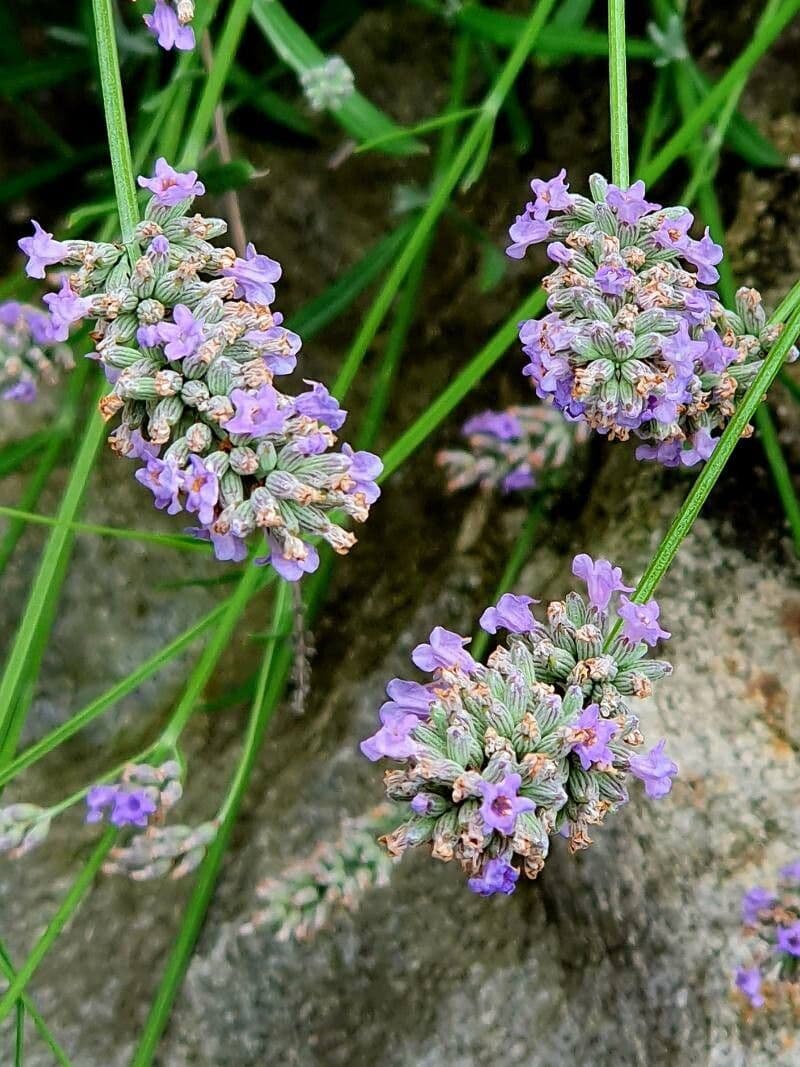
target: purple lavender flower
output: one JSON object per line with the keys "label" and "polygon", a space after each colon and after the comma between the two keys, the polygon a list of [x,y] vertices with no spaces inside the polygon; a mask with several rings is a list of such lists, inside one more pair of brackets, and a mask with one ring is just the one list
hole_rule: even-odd
{"label": "purple lavender flower", "polygon": [[595,703],[584,708],[572,729],[578,735],[578,739],[572,744],[571,751],[578,756],[583,770],[588,771],[594,763],[612,764],[614,758],[607,742],[615,736],[619,728],[615,722],[601,717],[599,706]]}
{"label": "purple lavender flower", "polygon": [[643,216],[652,211],[656,211],[662,208],[660,204],[648,202],[644,197],[645,183],[640,180],[635,182],[625,191],[612,184],[608,186],[606,201],[610,207],[614,210],[621,221],[629,225],[636,225]]}
{"label": "purple lavender flower", "polygon": [[697,280],[704,284],[714,284],[720,277],[715,265],[719,263],[723,257],[722,247],[713,241],[710,235],[709,228],[706,227],[704,235],[698,242],[688,237],[682,248],[682,255],[697,268]]}
{"label": "purple lavender flower", "polygon": [[514,892],[519,875],[519,870],[502,858],[494,858],[487,861],[480,876],[468,878],[468,886],[471,891],[481,896],[486,897],[499,893],[508,895]]}
{"label": "purple lavender flower", "polygon": [[379,713],[381,726],[376,733],[360,743],[360,750],[372,763],[383,757],[400,760],[416,755],[417,744],[410,735],[421,720],[414,714],[405,712],[388,702],[382,706]]}
{"label": "purple lavender flower", "polygon": [[474,673],[479,665],[463,647],[472,641],[438,625],[431,632],[428,643],[422,643],[416,646],[411,654],[412,661],[421,670],[431,672],[441,668],[448,670],[458,668],[468,674]]}
{"label": "purple lavender flower", "polygon": [[168,51],[173,48],[184,51],[192,50],[195,46],[195,35],[191,25],[182,25],[170,0],[155,0],[155,5],[152,15],[143,15],[143,21],[150,32],[155,36],[160,47]]}
{"label": "purple lavender flower", "polygon": [[575,259],[575,253],[562,242],[557,241],[549,243],[546,250],[547,257],[554,262],[563,265],[569,265]]}
{"label": "purple lavender flower", "polygon": [[149,816],[155,813],[157,806],[149,794],[145,791],[140,789],[132,790],[117,789],[110,821],[116,827],[133,826],[142,828],[147,826]]}
{"label": "purple lavender flower", "polygon": [[595,561],[587,554],[579,554],[574,557],[572,565],[572,573],[587,583],[588,594],[590,603],[600,611],[606,611],[614,591],[631,592],[633,587],[629,587],[623,583],[621,567],[614,567],[607,559],[599,559]]}
{"label": "purple lavender flower", "polygon": [[187,495],[185,506],[186,510],[197,514],[201,523],[208,526],[214,519],[215,508],[219,497],[219,481],[215,472],[206,467],[202,459],[196,454],[190,454],[188,458],[189,467],[180,472],[180,485]]}
{"label": "purple lavender flower", "polygon": [[682,443],[676,438],[661,442],[657,445],[642,445],[637,447],[635,451],[635,459],[640,460],[654,460],[666,467],[671,468],[677,467],[681,464]]}
{"label": "purple lavender flower", "polygon": [[754,1008],[764,1007],[765,1001],[761,991],[762,978],[758,966],[748,969],[740,967],[735,971],[735,985],[748,999]]}
{"label": "purple lavender flower", "polygon": [[264,384],[254,394],[241,389],[233,389],[229,396],[235,407],[235,415],[225,423],[225,430],[230,433],[241,434],[257,437],[280,433],[284,428],[287,417],[291,413],[291,409],[278,409],[278,393],[272,385]]}
{"label": "purple lavender flower", "polygon": [[787,881],[800,883],[800,858],[781,868],[779,872],[781,878]]}
{"label": "purple lavender flower", "polygon": [[270,371],[275,375],[283,375],[291,373],[297,365],[296,356],[302,346],[301,338],[295,333],[281,326],[282,318],[277,312],[274,316],[274,324],[270,329],[248,331],[244,336],[244,340],[256,348]]}
{"label": "purple lavender flower", "polygon": [[462,432],[466,437],[477,434],[487,434],[493,436],[502,441],[519,439],[522,435],[522,428],[519,420],[516,415],[505,411],[498,412],[486,411],[468,419],[463,425]]}
{"label": "purple lavender flower", "polygon": [[551,223],[534,219],[528,214],[518,215],[515,222],[508,230],[512,243],[506,250],[506,254],[511,258],[520,259],[524,257],[528,247],[532,244],[546,241],[552,234],[553,228]]}
{"label": "purple lavender flower", "polygon": [[0,393],[0,399],[16,401],[22,403],[31,403],[36,399],[38,392],[36,384],[32,379],[24,379],[17,382]]}
{"label": "purple lavender flower", "polygon": [[688,212],[675,219],[664,219],[658,228],[652,233],[652,240],[660,249],[682,252],[688,239],[687,234],[694,220],[693,215]]}
{"label": "purple lavender flower", "polygon": [[182,486],[182,474],[175,461],[163,461],[154,456],[150,456],[147,460],[146,465],[135,472],[135,478],[153,493],[155,507],[159,509],[167,508],[168,514],[176,514],[182,510],[179,498],[179,493]]}
{"label": "purple lavender flower", "polygon": [[496,606],[487,608],[480,617],[479,624],[484,631],[491,634],[496,634],[497,630],[502,627],[515,634],[522,634],[530,632],[536,623],[529,605],[539,602],[530,596],[507,593],[501,596]]}
{"label": "purple lavender flower", "polygon": [[794,957],[800,957],[800,919],[787,927],[778,926],[776,933],[778,950],[789,954]]}
{"label": "purple lavender flower", "polygon": [[602,293],[615,296],[621,296],[634,277],[633,271],[623,265],[603,264],[597,270],[594,277]]}
{"label": "purple lavender flower", "polygon": [[367,504],[371,505],[380,497],[381,491],[376,482],[383,469],[383,464],[379,457],[368,451],[354,451],[346,442],[342,447],[342,452],[352,460],[348,475],[356,484],[348,491],[352,494],[362,494]]}
{"label": "purple lavender flower", "polygon": [[168,163],[163,156],[156,161],[154,174],[152,178],[138,177],[138,183],[140,187],[148,189],[160,207],[173,207],[188,199],[205,194],[204,184],[197,180],[197,172],[193,171],[185,172],[178,172]]}
{"label": "purple lavender flower", "polygon": [[546,220],[550,211],[562,211],[569,210],[573,203],[573,198],[568,192],[569,184],[565,182],[566,170],[562,168],[558,175],[549,180],[533,179],[530,184],[535,196],[535,200],[527,205],[527,211],[537,220]]}
{"label": "purple lavender flower", "polygon": [[528,464],[524,463],[518,466],[503,477],[501,485],[502,492],[506,494],[518,491],[523,491],[534,488],[538,484],[535,476]]}
{"label": "purple lavender flower", "polygon": [[31,220],[34,230],[34,236],[22,238],[17,242],[18,246],[27,257],[26,272],[29,277],[40,279],[44,278],[46,267],[62,261],[68,252],[65,244],[53,239],[52,233],[45,232],[36,220]]}
{"label": "purple lavender flower", "polygon": [[777,897],[765,888],[757,886],[747,891],[742,898],[741,910],[743,923],[748,926],[755,926],[759,921],[761,912],[771,909],[777,902]]}
{"label": "purple lavender flower", "polygon": [[705,371],[716,374],[723,372],[738,357],[735,349],[725,345],[717,332],[713,330],[706,330],[703,335],[706,346],[706,350],[702,358],[702,366]]}
{"label": "purple lavender flower", "polygon": [[281,266],[277,261],[257,252],[253,243],[248,243],[244,259],[236,257],[233,267],[223,269],[223,276],[235,278],[236,286],[234,293],[235,299],[244,299],[253,303],[269,305],[275,301],[275,289],[273,283],[280,279],[282,272]]}
{"label": "purple lavender flower", "polygon": [[652,799],[658,799],[668,794],[672,786],[671,778],[678,774],[677,764],[664,754],[666,739],[661,739],[645,756],[631,755],[630,760],[630,767],[631,773],[645,783],[645,793]]}
{"label": "purple lavender flower", "polygon": [[269,563],[281,577],[288,581],[292,582],[300,580],[304,574],[315,572],[319,565],[319,555],[314,545],[305,545],[306,553],[303,558],[291,558],[282,551],[278,542],[272,537],[268,535],[267,540],[271,551],[268,557],[263,557],[254,561],[258,564],[263,563]]}
{"label": "purple lavender flower", "polygon": [[690,467],[707,460],[711,455],[719,442],[719,438],[714,438],[708,430],[702,427],[691,437],[691,446],[687,449],[683,449],[680,454],[680,461],[685,466]]}
{"label": "purple lavender flower", "polygon": [[536,809],[534,802],[527,798],[518,796],[522,777],[518,774],[507,774],[498,785],[482,779],[477,786],[483,799],[480,809],[480,814],[486,828],[497,831],[507,836],[513,836],[518,814]]}
{"label": "purple lavender flower", "polygon": [[203,323],[201,318],[196,319],[189,308],[182,304],[177,304],[173,309],[173,323],[162,321],[156,327],[158,339],[164,346],[164,353],[167,359],[176,360],[194,355],[197,350],[203,342]]}
{"label": "purple lavender flower", "polygon": [[422,720],[428,720],[430,712],[430,708],[436,699],[435,694],[426,686],[414,681],[399,679],[393,679],[386,685],[386,692],[395,706],[404,711],[415,715]]}
{"label": "purple lavender flower", "polygon": [[676,378],[682,382],[686,382],[694,375],[696,363],[702,360],[708,350],[708,341],[704,340],[695,341],[690,336],[688,324],[685,319],[681,319],[676,332],[661,338],[661,350],[664,360],[675,370]]}
{"label": "purple lavender flower", "polygon": [[131,457],[139,459],[146,462],[152,458],[158,456],[160,449],[159,445],[145,439],[138,428],[131,433],[130,440],[130,448],[127,454]]}
{"label": "purple lavender flower", "polygon": [[161,344],[161,337],[159,324],[147,324],[137,327],[136,337],[137,343],[142,347],[154,348]]}
{"label": "purple lavender flower", "polygon": [[186,532],[198,539],[211,542],[216,560],[223,562],[240,562],[247,558],[247,546],[244,540],[229,531],[223,532],[217,531],[214,524],[207,527],[196,527],[188,528]]}
{"label": "purple lavender flower", "polygon": [[102,821],[105,811],[113,805],[117,797],[118,787],[114,785],[101,785],[92,786],[86,797],[87,808],[86,823],[96,823]]}
{"label": "purple lavender flower", "polygon": [[660,608],[656,600],[652,599],[644,604],[637,603],[622,594],[618,614],[623,620],[623,634],[633,645],[643,641],[652,647],[661,639],[667,639],[672,635],[661,628],[658,622]]}
{"label": "purple lavender flower", "polygon": [[64,341],[68,338],[71,326],[85,317],[88,313],[91,306],[91,299],[78,296],[72,289],[67,276],[62,274],[61,287],[58,293],[51,293],[44,296],[44,303],[49,307],[51,327],[50,333],[52,341]]}
{"label": "purple lavender flower", "polygon": [[339,429],[345,421],[347,412],[339,407],[338,402],[321,383],[305,379],[304,382],[312,387],[310,391],[299,394],[295,403],[296,412],[318,421],[334,430]]}

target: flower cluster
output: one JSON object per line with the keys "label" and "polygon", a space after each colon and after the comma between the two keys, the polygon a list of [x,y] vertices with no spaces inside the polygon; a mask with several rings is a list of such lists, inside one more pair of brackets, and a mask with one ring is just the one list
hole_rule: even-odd
{"label": "flower cluster", "polygon": [[338,108],[353,94],[355,82],[352,70],[342,58],[334,55],[327,58],[325,62],[319,65],[305,70],[300,77],[300,82],[309,107],[314,111],[320,112],[324,110]]}
{"label": "flower cluster", "polygon": [[11,300],[0,303],[0,399],[14,400],[29,403],[36,398],[39,382],[50,385],[58,381],[60,370],[71,370],[74,364],[70,349],[61,343],[67,336],[56,336],[48,314]]}
{"label": "flower cluster", "polygon": [[184,51],[192,50],[195,46],[195,33],[190,24],[194,16],[195,10],[194,0],[156,0],[152,14],[142,16],[148,29],[156,38],[159,45],[167,51],[174,49]]}
{"label": "flower cluster", "polygon": [[551,401],[569,419],[582,419],[599,432],[625,441],[632,433],[647,443],[636,449],[639,459],[655,459],[667,466],[691,466],[710,457],[723,428],[783,327],[768,324],[759,293],[751,289],[739,289],[734,312],[724,308],[714,292],[704,287],[716,283],[722,251],[706,231],[698,241],[688,235],[695,219],[685,207],[665,207],[646,200],[643,181],[622,190],[595,173],[589,182],[592,199],[569,192],[564,169],[554,179],[532,181],[533,199],[511,227],[508,255],[520,259],[532,243],[547,242],[547,256],[557,266],[543,281],[550,312],[541,319],[522,322],[519,335],[528,361],[523,373],[531,378],[538,397]]}
{"label": "flower cluster", "polygon": [[46,268],[58,263],[74,269],[48,299],[53,327],[65,332],[81,318],[95,318],[96,353],[112,388],[99,406],[104,418],[121,420],[109,439],[114,452],[143,462],[135,477],[153,493],[155,506],[174,514],[184,510],[196,516],[195,535],[212,542],[218,560],[242,560],[247,556],[246,538],[259,528],[266,534],[268,553],[263,559],[290,581],[316,569],[320,557],[308,538],[322,537],[339,553],[347,553],[357,538],[330,517],[335,509],[362,523],[380,492],[375,481],[383,466],[376,456],[344,445],[341,451],[330,452],[346,415],[324,385],[306,379],[307,390],[293,397],[276,389],[273,378],[293,371],[301,341],[270,308],[281,266],[249,245],[244,258],[209,242],[226,231],[225,221],[189,213],[193,199],[205,191],[195,172],[178,173],[162,157],[152,177],[138,180],[152,194],[135,234],[136,251],[111,243],[55,240],[34,222],[35,234],[19,243],[28,256],[28,274],[41,278]]}
{"label": "flower cluster", "polygon": [[308,857],[288,867],[276,878],[265,879],[257,888],[257,896],[265,902],[265,907],[256,913],[240,929],[241,934],[250,934],[264,926],[274,928],[278,941],[286,941],[293,937],[300,941],[309,940],[318,932],[329,925],[334,915],[341,910],[356,911],[367,891],[388,885],[393,861],[376,840],[376,835],[389,827],[391,819],[389,805],[381,805],[366,815],[344,821],[337,841],[321,842]]}
{"label": "flower cluster", "polygon": [[87,810],[86,823],[102,822],[107,815],[109,823],[119,828],[127,827],[146,828],[150,818],[154,816],[161,821],[182,795],[181,770],[177,761],[170,760],[157,767],[146,764],[131,764],[124,768],[120,782],[112,784],[98,784],[90,789],[86,797]]}
{"label": "flower cluster", "polygon": [[752,1008],[775,1007],[783,1000],[800,1007],[800,859],[780,870],[780,892],[773,892],[758,886],[745,893],[742,902],[742,921],[746,932],[754,941],[751,966],[737,968],[734,977],[735,986]]}
{"label": "flower cluster", "polygon": [[174,880],[183,877],[196,869],[202,861],[209,846],[215,838],[219,827],[218,820],[212,820],[194,827],[186,825],[150,826],[143,833],[134,835],[126,845],[112,849],[109,860],[103,865],[103,873],[107,875],[121,874],[135,881],[151,880],[167,876]]}
{"label": "flower cluster", "polygon": [[443,450],[438,453],[436,462],[446,470],[448,490],[452,492],[475,485],[486,491],[499,491],[507,493],[532,489],[564,467],[572,457],[575,447],[587,439],[588,431],[584,423],[565,421],[550,405],[513,406],[503,411],[487,411],[472,417],[463,424],[462,433],[467,442],[467,448]]}
{"label": "flower cluster", "polygon": [[33,850],[47,838],[50,828],[51,816],[49,811],[36,805],[25,803],[17,803],[0,809],[0,854],[5,853],[12,859],[18,858]]}
{"label": "flower cluster", "polygon": [[410,847],[430,843],[435,859],[457,860],[469,878],[469,889],[481,895],[512,892],[521,873],[535,879],[548,855],[550,835],[560,833],[574,852],[591,844],[588,829],[627,801],[627,773],[643,781],[648,797],[667,795],[678,767],[664,752],[664,740],[642,754],[644,740],[627,698],[649,696],[653,682],[671,672],[669,663],[647,658],[648,648],[670,635],[660,627],[658,603],[639,604],[629,600],[619,567],[579,554],[573,562],[573,573],[587,583],[588,599],[572,591],[563,602],[549,603],[545,624],[534,618],[532,597],[507,594],[481,615],[480,626],[491,635],[506,628],[509,638],[492,652],[486,665],[475,660],[466,649],[469,640],[438,626],[411,654],[415,666],[433,676],[427,683],[395,679],[387,686],[388,701],[380,708],[380,729],[360,746],[367,759],[391,758],[403,766],[385,773],[385,789],[390,799],[405,803],[409,817],[382,839],[390,854],[397,857]]}

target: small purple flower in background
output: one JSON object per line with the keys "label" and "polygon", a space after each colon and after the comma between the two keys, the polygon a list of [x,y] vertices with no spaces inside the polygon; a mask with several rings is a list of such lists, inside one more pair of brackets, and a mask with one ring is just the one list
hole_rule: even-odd
{"label": "small purple flower in background", "polygon": [[672,787],[672,779],[678,772],[678,765],[663,752],[667,740],[662,739],[644,756],[631,755],[630,760],[630,769],[632,774],[644,782],[646,795],[652,799],[658,799],[668,794]]}
{"label": "small purple flower in background", "polygon": [[579,554],[574,557],[572,565],[572,574],[586,582],[590,604],[601,611],[605,611],[614,592],[631,592],[633,587],[628,587],[622,580],[622,573],[621,568],[615,567],[606,559],[593,560],[588,554]]}
{"label": "small purple flower in background", "polygon": [[180,481],[181,487],[187,494],[185,505],[186,510],[197,514],[201,523],[208,524],[214,520],[214,511],[219,495],[219,481],[215,472],[206,467],[201,458],[193,453],[188,456],[189,468],[180,471]]}
{"label": "small purple flower in background", "polygon": [[317,420],[333,430],[339,429],[343,424],[346,418],[347,412],[339,407],[338,401],[331,395],[326,387],[320,383],[304,379],[305,383],[312,386],[311,390],[298,395],[295,402],[295,409],[297,413]]}
{"label": "small purple flower in background", "polygon": [[272,385],[264,384],[254,393],[249,393],[242,389],[233,389],[229,396],[235,407],[235,415],[225,423],[225,431],[258,437],[281,433],[285,425],[287,416],[291,414],[291,409],[278,409],[278,393]]}
{"label": "small purple flower in background", "polygon": [[640,180],[633,183],[628,190],[624,190],[612,184],[608,186],[606,201],[615,212],[620,220],[629,225],[636,225],[645,214],[662,209],[660,204],[648,202],[644,197],[645,189],[645,183]]}
{"label": "small purple flower in background", "polygon": [[565,182],[566,171],[563,167],[557,176],[549,180],[533,179],[530,184],[535,196],[535,200],[527,205],[527,211],[537,220],[546,220],[550,211],[565,211],[571,208],[573,200],[568,191],[570,185]]}
{"label": "small purple flower in background", "polygon": [[85,822],[90,823],[96,823],[102,821],[105,813],[115,802],[118,790],[117,785],[96,785],[89,790],[86,797],[87,811]]}
{"label": "small purple flower in background", "polygon": [[535,809],[535,804],[531,799],[518,796],[518,792],[521,786],[521,776],[515,773],[506,775],[497,785],[482,778],[477,787],[483,799],[480,809],[480,815],[486,828],[497,831],[507,836],[513,836],[518,815]]}
{"label": "small purple flower in background", "polygon": [[163,461],[155,456],[150,456],[147,460],[146,465],[135,472],[135,477],[142,485],[151,490],[154,496],[154,506],[160,510],[166,508],[169,514],[173,515],[183,510],[179,498],[179,494],[182,487],[182,473],[174,461]]}
{"label": "small purple flower in background", "polygon": [[536,478],[530,468],[526,465],[522,464],[503,477],[501,484],[501,490],[505,493],[519,492],[535,488],[538,484]]}
{"label": "small purple flower in background", "polygon": [[428,643],[421,643],[414,648],[411,654],[412,660],[417,667],[424,671],[432,672],[438,669],[450,670],[458,668],[468,674],[473,673],[479,665],[463,647],[471,642],[471,638],[463,637],[438,625],[431,632]]}
{"label": "small purple flower in background", "polygon": [[33,402],[36,398],[38,394],[37,386],[34,381],[28,379],[18,382],[4,390],[0,394],[0,399],[6,400],[10,400],[28,404]]}
{"label": "small purple flower in background", "polygon": [[519,877],[519,870],[505,860],[498,858],[494,858],[487,861],[480,876],[468,878],[468,888],[473,892],[481,896],[486,897],[499,893],[506,895],[513,893]]}
{"label": "small purple flower in background", "polygon": [[489,434],[503,441],[513,440],[522,436],[522,428],[519,418],[510,412],[500,412],[486,411],[468,419],[462,426],[462,433],[466,436],[477,434]]}
{"label": "small purple flower in background", "polygon": [[759,920],[761,912],[771,909],[777,902],[777,896],[762,887],[756,886],[745,893],[742,899],[742,920],[745,925],[755,925]]}
{"label": "small purple flower in background", "polygon": [[244,259],[236,257],[233,267],[223,269],[223,276],[232,277],[236,283],[234,294],[235,298],[266,305],[272,304],[275,299],[274,283],[280,279],[282,272],[281,266],[278,262],[263,254],[258,254],[253,243],[248,243]]}
{"label": "small purple flower in background", "polygon": [[789,926],[778,926],[777,933],[777,949],[794,957],[800,957],[800,919]]}
{"label": "small purple flower in background", "polygon": [[389,704],[384,704],[379,713],[381,726],[375,734],[361,742],[360,747],[361,751],[370,761],[374,762],[383,757],[400,760],[415,755],[418,745],[410,735],[420,721],[419,717],[412,713],[408,713]]}
{"label": "small purple flower in background", "polygon": [[58,292],[45,295],[43,299],[50,312],[51,330],[51,337],[53,341],[64,341],[68,338],[71,326],[84,318],[88,314],[92,299],[79,297],[71,288],[67,276],[63,275],[61,281],[61,287]]}
{"label": "small purple flower in background", "polygon": [[158,339],[164,346],[164,354],[168,360],[178,360],[194,355],[197,350],[203,342],[203,323],[201,319],[195,317],[187,306],[178,303],[173,309],[173,322],[160,322],[156,328]]}
{"label": "small purple flower in background", "polygon": [[505,628],[511,633],[520,634],[530,632],[536,623],[529,605],[539,602],[530,596],[507,593],[501,596],[496,606],[487,608],[480,617],[479,624],[483,630],[490,634],[496,634],[499,628]]}
{"label": "small purple flower in background", "polygon": [[654,598],[644,604],[637,603],[622,594],[618,614],[623,620],[623,634],[631,643],[636,644],[643,641],[652,647],[661,639],[667,639],[672,635],[661,628],[658,622],[660,608]]}
{"label": "small purple flower in background", "polygon": [[160,157],[156,162],[153,177],[149,178],[139,176],[137,180],[140,187],[148,189],[160,207],[174,207],[186,200],[205,194],[204,184],[198,180],[197,172],[193,171],[185,172],[178,172],[168,163],[164,157]]}
{"label": "small purple flower in background", "polygon": [[800,858],[781,868],[779,872],[781,878],[787,881],[800,883]]}
{"label": "small purple flower in background", "polygon": [[607,744],[618,732],[620,727],[613,721],[601,718],[598,704],[591,704],[582,711],[572,729],[580,738],[572,744],[571,749],[579,758],[583,770],[589,770],[593,764],[612,764],[614,756]]}
{"label": "small purple flower in background", "polygon": [[114,799],[114,806],[110,818],[110,822],[117,827],[133,826],[141,828],[146,827],[148,823],[148,817],[156,812],[158,806],[145,790],[128,790],[118,789]]}
{"label": "small purple flower in background", "polygon": [[352,494],[361,494],[366,502],[371,505],[380,497],[381,491],[376,481],[383,470],[383,464],[379,457],[368,451],[354,451],[346,442],[342,447],[342,452],[351,459],[351,465],[347,475],[356,483],[348,492]]}
{"label": "small purple flower in background", "polygon": [[765,1001],[761,992],[762,978],[758,967],[748,968],[739,967],[735,973],[735,985],[747,998],[754,1008],[764,1007]]}
{"label": "small purple flower in background", "polygon": [[168,51],[174,48],[183,51],[192,50],[195,46],[195,34],[191,26],[182,24],[176,11],[170,0],[155,0],[155,6],[152,14],[142,16],[147,29],[157,38],[159,46]]}
{"label": "small purple flower in background", "polygon": [[26,272],[29,277],[40,279],[45,278],[45,268],[61,261],[66,256],[67,249],[65,244],[53,239],[52,233],[45,232],[36,220],[32,220],[35,235],[18,240],[18,246],[27,257]]}

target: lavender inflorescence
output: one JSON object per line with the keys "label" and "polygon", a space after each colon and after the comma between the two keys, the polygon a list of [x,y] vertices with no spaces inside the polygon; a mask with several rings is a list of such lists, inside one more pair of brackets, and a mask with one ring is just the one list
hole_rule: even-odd
{"label": "lavender inflorescence", "polygon": [[241,927],[241,934],[250,934],[264,926],[275,929],[278,941],[286,941],[293,937],[301,941],[310,940],[316,933],[329,926],[337,912],[344,910],[355,912],[368,891],[388,885],[394,862],[376,840],[376,835],[390,827],[392,819],[390,805],[383,804],[362,817],[346,819],[336,840],[320,842],[308,857],[290,865],[276,877],[264,880],[257,888],[257,896],[266,904]]}
{"label": "lavender inflorescence", "polygon": [[48,315],[33,307],[11,300],[0,303],[0,399],[30,403],[36,398],[39,384],[52,385],[57,383],[61,372],[71,370],[74,365],[71,349],[61,342],[67,339],[56,335]]}
{"label": "lavender inflorescence", "polygon": [[19,858],[42,844],[49,834],[51,818],[47,809],[28,803],[16,803],[0,809],[0,854],[6,853],[10,859]]}
{"label": "lavender inflorescence", "polygon": [[[677,767],[665,753],[663,740],[642,756],[643,737],[627,699],[650,695],[653,683],[671,672],[669,663],[647,658],[648,648],[670,635],[660,627],[658,603],[637,604],[626,597],[620,569],[581,554],[573,561],[573,573],[587,581],[589,602],[576,592],[548,605],[546,622],[537,621],[531,609],[533,598],[506,594],[481,616],[480,625],[488,634],[506,628],[510,636],[492,652],[484,666],[465,650],[469,640],[438,626],[411,654],[416,667],[433,675],[426,684],[394,678],[387,687],[388,700],[380,710],[381,728],[360,746],[367,759],[391,758],[402,765],[385,773],[386,796],[405,805],[409,817],[382,839],[391,856],[400,856],[410,847],[430,844],[433,857],[446,862],[455,859],[468,876],[470,889],[481,895],[512,892],[521,873],[534,879],[545,864],[551,834],[565,835],[573,853],[590,845],[589,829],[627,801],[627,773],[642,780],[651,798],[668,794]],[[612,638],[611,631],[621,619],[621,632]]]}
{"label": "lavender inflorescence", "polygon": [[135,477],[153,493],[155,506],[172,514],[185,510],[198,518],[194,535],[211,541],[218,560],[241,560],[247,556],[246,538],[259,529],[266,534],[268,553],[263,559],[290,581],[316,569],[320,559],[311,539],[322,538],[343,555],[354,545],[356,537],[330,517],[334,509],[362,523],[380,492],[375,481],[383,466],[377,456],[344,445],[341,451],[330,452],[347,414],[321,383],[305,380],[309,388],[295,397],[279,391],[272,382],[295,369],[301,339],[282,325],[282,316],[270,309],[282,267],[249,244],[244,259],[209,242],[227,231],[224,220],[189,214],[193,199],[205,191],[195,172],[178,173],[162,158],[157,161],[154,177],[138,181],[153,194],[135,233],[136,253],[117,244],[85,241],[57,241],[34,222],[34,235],[19,242],[29,257],[28,274],[42,278],[46,267],[60,263],[74,270],[62,276],[60,291],[48,298],[52,324],[64,332],[86,316],[96,319],[92,338],[112,390],[99,404],[104,419],[120,418],[109,442],[116,453],[144,462]]}
{"label": "lavender inflorescence", "polygon": [[[569,192],[564,169],[554,179],[532,181],[533,198],[511,228],[508,255],[520,259],[532,243],[548,242],[547,255],[557,266],[543,281],[550,313],[521,325],[520,338],[529,362],[522,373],[530,377],[539,397],[550,401],[569,419],[580,419],[611,439],[627,440],[632,433],[646,443],[636,449],[638,459],[654,459],[667,466],[692,466],[710,457],[723,429],[781,332],[782,325],[768,325],[760,293],[744,287],[737,292],[735,310],[725,309],[708,285],[716,283],[722,251],[706,231],[699,241],[688,236],[694,216],[684,207],[667,207],[646,200],[643,181],[622,190],[595,173],[589,182],[592,199]],[[788,359],[798,357],[794,347]]]}
{"label": "lavender inflorescence", "polygon": [[787,1005],[800,1012],[800,859],[780,869],[779,890],[774,892],[758,885],[745,893],[742,902],[742,920],[745,932],[753,942],[750,967],[738,967],[734,975],[735,988],[751,1008],[773,1010]]}
{"label": "lavender inflorescence", "polygon": [[437,456],[437,463],[444,468],[447,478],[447,488],[451,492],[477,485],[483,490],[508,493],[546,487],[571,459],[577,446],[585,442],[589,431],[583,423],[566,421],[551,406],[539,405],[513,406],[501,411],[486,411],[468,419],[461,429],[467,444],[466,448],[441,450]]}
{"label": "lavender inflorescence", "polygon": [[310,108],[317,112],[340,107],[355,91],[355,81],[353,71],[340,56],[335,55],[327,58],[322,64],[304,70],[299,79],[306,99]]}
{"label": "lavender inflorescence", "polygon": [[211,820],[196,826],[181,825],[150,826],[143,833],[133,836],[127,845],[112,848],[109,859],[103,866],[103,873],[110,875],[123,875],[135,881],[143,881],[166,877],[176,880],[194,871],[205,857],[209,845],[215,840],[219,827],[218,820]]}
{"label": "lavender inflorescence", "polygon": [[146,828],[151,818],[160,822],[182,796],[181,767],[177,760],[169,760],[157,767],[147,764],[129,764],[124,768],[119,782],[98,784],[90,789],[86,798],[87,808],[86,823],[98,823],[107,818],[110,823],[119,828],[127,827]]}

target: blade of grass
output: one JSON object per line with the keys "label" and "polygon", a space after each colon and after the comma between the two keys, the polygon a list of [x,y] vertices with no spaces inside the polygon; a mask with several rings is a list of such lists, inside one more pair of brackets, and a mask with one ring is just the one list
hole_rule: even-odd
{"label": "blade of grass", "polygon": [[362,143],[353,150],[354,155],[362,154],[374,148],[401,137],[411,135],[416,136],[433,131],[460,121],[464,118],[473,116],[480,111],[480,107],[470,107],[457,112],[445,112],[428,120],[424,120],[411,127],[403,127],[395,131]]}
{"label": "blade of grass", "polygon": [[[52,1053],[60,1067],[71,1067],[70,1061],[47,1026],[42,1016],[29,996],[24,994],[18,1003],[18,1011],[20,1005],[24,1008],[45,1043]],[[5,946],[0,941],[0,971],[7,980],[11,981],[16,975],[11,959]]]}

